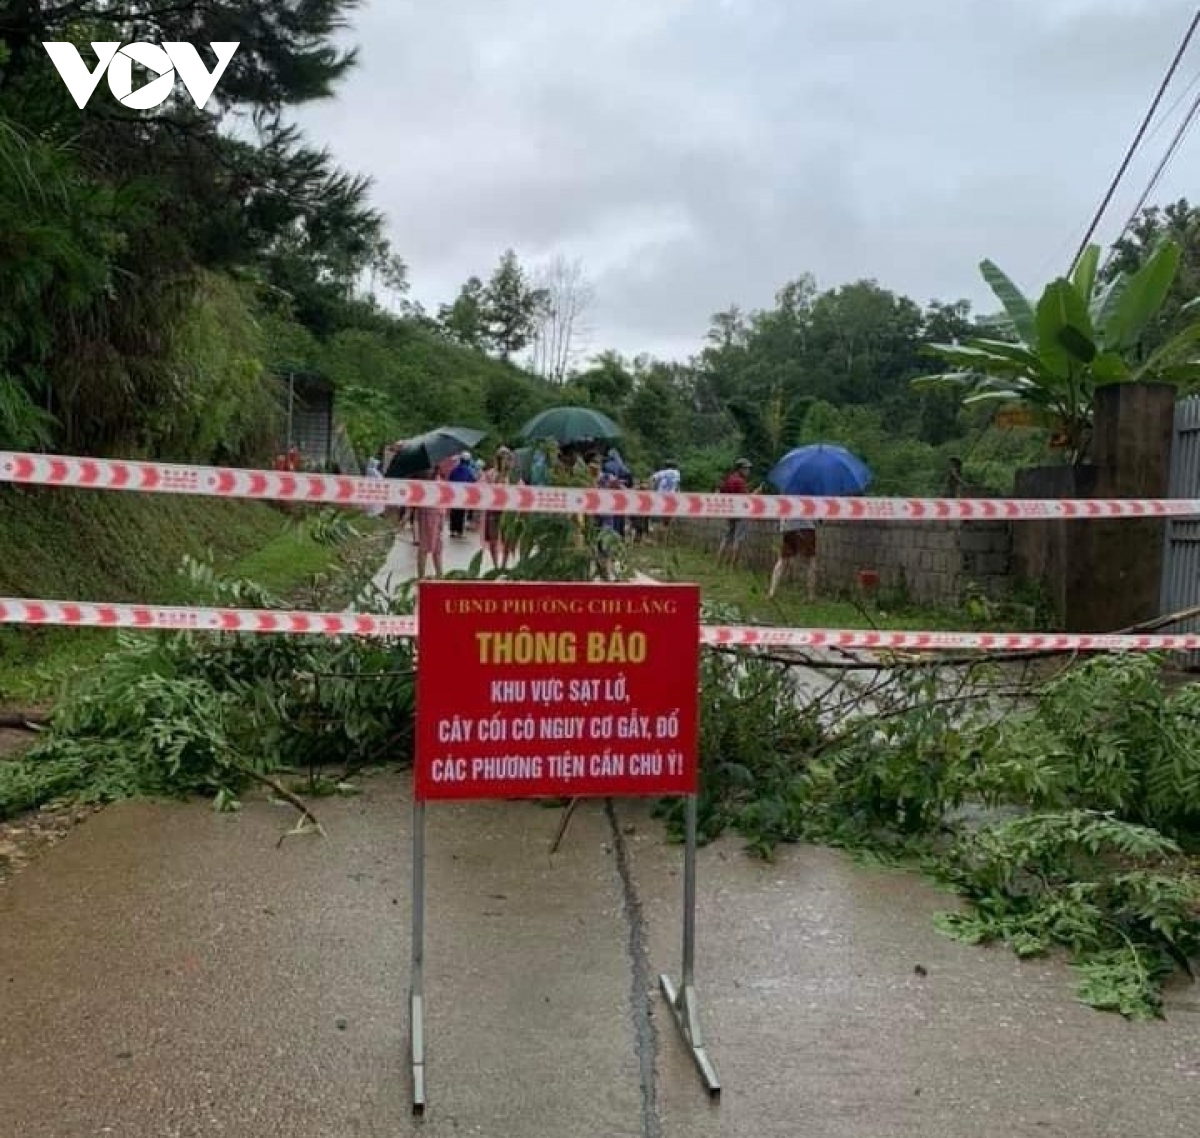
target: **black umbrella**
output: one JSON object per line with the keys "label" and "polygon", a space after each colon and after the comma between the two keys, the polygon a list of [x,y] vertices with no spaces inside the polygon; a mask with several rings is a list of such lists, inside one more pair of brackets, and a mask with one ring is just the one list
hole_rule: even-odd
{"label": "black umbrella", "polygon": [[398,448],[385,472],[387,478],[405,478],[433,469],[441,462],[453,455],[475,446],[485,436],[486,432],[460,426],[447,426],[432,430],[405,442]]}

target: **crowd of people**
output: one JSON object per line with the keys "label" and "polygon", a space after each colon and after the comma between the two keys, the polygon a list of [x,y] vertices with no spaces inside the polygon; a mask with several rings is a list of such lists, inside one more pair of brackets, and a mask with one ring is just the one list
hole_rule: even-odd
{"label": "crowd of people", "polygon": [[[548,440],[520,454],[502,445],[486,460],[468,450],[453,454],[429,469],[405,475],[416,480],[443,480],[456,483],[594,486],[609,489],[622,488],[674,492],[680,489],[682,479],[677,461],[668,460],[652,473],[638,479],[616,447],[598,445],[589,441],[562,446]],[[402,533],[407,528],[416,547],[417,577],[425,577],[430,566],[437,577],[444,573],[444,539],[463,542],[471,532],[476,532],[493,568],[503,571],[509,566],[514,550],[512,525],[502,512],[418,507],[410,509],[393,508],[388,511]],[[638,543],[652,531],[650,517],[616,515],[599,517],[595,553],[599,576],[611,576],[613,536]],[[368,460],[365,476],[383,479],[403,440],[389,445]],[[367,511],[376,516],[386,512],[381,506]],[[665,527],[670,519],[655,519],[656,526]]]}
{"label": "crowd of people", "polygon": [[[653,472],[638,478],[617,448],[588,440],[563,446],[547,439],[519,454],[506,446],[499,446],[487,460],[467,449],[449,456],[430,469],[405,475],[411,479],[513,485],[563,485],[673,493],[682,489],[682,476],[677,460],[667,458]],[[426,576],[430,566],[437,577],[444,574],[444,535],[457,542],[476,532],[492,568],[502,571],[509,567],[514,551],[513,528],[501,512],[425,507],[407,509],[379,505],[366,508],[369,516],[389,515],[402,533],[407,529],[416,548],[418,578]],[[816,598],[816,523],[810,519],[787,519],[780,523],[780,548],[770,576],[768,596],[774,598],[788,565],[798,558],[805,564],[806,593],[809,600]],[[653,530],[664,531],[670,527],[670,517],[612,515],[598,517],[594,554],[599,577],[610,577],[614,568],[614,541],[643,542]],[[747,531],[745,519],[727,519],[716,555],[718,566],[737,567]],[[724,495],[762,492],[763,485],[750,486],[751,461],[739,458],[712,490]],[[381,480],[404,441],[398,439],[367,459],[364,476]],[[274,469],[291,472],[306,469],[295,446],[275,458]]]}

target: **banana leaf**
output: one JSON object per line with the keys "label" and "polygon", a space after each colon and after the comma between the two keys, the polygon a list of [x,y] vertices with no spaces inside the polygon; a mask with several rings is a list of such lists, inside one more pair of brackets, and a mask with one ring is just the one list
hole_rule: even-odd
{"label": "banana leaf", "polygon": [[966,345],[1024,364],[1032,371],[1036,371],[1040,369],[1041,364],[1038,356],[1026,347],[1006,341],[983,338],[976,338],[966,341]]}
{"label": "banana leaf", "polygon": [[1143,265],[1130,277],[1129,282],[1105,329],[1105,347],[1111,350],[1129,349],[1135,346],[1145,326],[1161,308],[1177,273],[1182,250],[1174,241],[1165,241],[1159,245]]}
{"label": "banana leaf", "polygon": [[1071,325],[1066,325],[1058,333],[1058,342],[1070,356],[1080,363],[1085,364],[1091,364],[1098,357],[1098,349],[1093,339],[1084,335]]}
{"label": "banana leaf", "polygon": [[974,387],[978,379],[976,374],[965,371],[955,371],[927,375],[913,378],[909,383],[914,390],[938,390],[955,387]]}
{"label": "banana leaf", "polygon": [[1074,268],[1071,279],[1074,286],[1085,302],[1090,301],[1095,286],[1100,254],[1100,246],[1091,243],[1083,252]]}
{"label": "banana leaf", "polygon": [[[1018,375],[1027,373],[1031,368],[1031,364],[1024,360],[1016,360],[966,345],[930,345],[937,350],[934,353],[948,363],[980,371]],[[1033,357],[1033,367],[1036,367],[1036,357]]]}
{"label": "banana leaf", "polygon": [[1200,320],[1184,328],[1153,352],[1131,377],[1135,380],[1153,381],[1173,368],[1192,366],[1197,363],[1196,354],[1200,349]]}
{"label": "banana leaf", "polygon": [[1034,308],[1006,274],[993,261],[985,260],[980,264],[980,270],[985,280],[1000,301],[1015,331],[1023,343],[1032,348],[1037,346],[1037,326]]}
{"label": "banana leaf", "polygon": [[1093,326],[1096,330],[1104,350],[1112,350],[1116,347],[1110,338],[1109,327],[1129,283],[1128,274],[1122,273],[1114,277],[1101,292],[1092,299],[1090,310]]}
{"label": "banana leaf", "polygon": [[1090,364],[1091,375],[1095,384],[1099,386],[1128,380],[1131,375],[1130,369],[1123,358],[1118,353],[1105,351],[1096,355]]}
{"label": "banana leaf", "polygon": [[990,401],[1021,401],[1032,405],[1048,407],[1057,405],[1060,401],[1054,393],[1040,387],[1029,389],[997,388],[979,390],[964,399],[964,405]]}
{"label": "banana leaf", "polygon": [[1064,333],[1071,328],[1079,339],[1094,340],[1094,334],[1084,301],[1070,282],[1062,278],[1050,283],[1044,291],[1037,308],[1038,354],[1046,370],[1060,380],[1067,380],[1072,376],[1073,355],[1064,344]]}

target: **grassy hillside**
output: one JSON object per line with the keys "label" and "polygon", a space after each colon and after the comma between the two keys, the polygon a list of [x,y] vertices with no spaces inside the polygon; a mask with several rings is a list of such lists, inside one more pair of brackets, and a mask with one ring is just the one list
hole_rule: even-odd
{"label": "grassy hillside", "polygon": [[[289,524],[286,514],[266,504],[211,499],[0,486],[0,596],[121,602],[180,603],[187,600],[186,584],[178,572],[183,556],[211,557],[219,568],[252,577],[273,591],[284,592],[330,565],[335,552]],[[91,663],[113,640],[109,630],[0,627],[0,704],[42,698],[52,691],[59,676],[71,666]]]}
{"label": "grassy hillside", "polygon": [[170,603],[182,599],[176,572],[184,554],[199,556],[209,550],[226,564],[263,545],[280,533],[286,520],[279,511],[258,503],[59,489],[0,487],[0,545],[5,551],[0,561],[0,594],[58,599],[127,601]]}

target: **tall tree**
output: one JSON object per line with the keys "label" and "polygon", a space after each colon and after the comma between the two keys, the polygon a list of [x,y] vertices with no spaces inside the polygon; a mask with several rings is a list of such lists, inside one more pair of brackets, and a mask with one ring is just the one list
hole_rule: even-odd
{"label": "tall tree", "polygon": [[594,300],[594,290],[586,276],[581,260],[572,261],[560,255],[535,274],[535,285],[545,296],[537,314],[531,353],[533,371],[556,385],[563,383],[585,349],[588,332],[585,321],[587,313]]}
{"label": "tall tree", "polygon": [[655,469],[666,460],[672,458],[679,462],[679,456],[693,440],[689,438],[689,391],[687,385],[687,369],[677,364],[641,357],[634,362],[634,391],[627,404],[627,421],[634,425],[647,446],[647,458]]}
{"label": "tall tree", "polygon": [[[268,283],[296,312],[329,329],[367,273],[385,254],[381,216],[367,205],[368,181],[339,170],[326,151],[311,146],[283,120],[288,108],[327,96],[355,59],[334,42],[358,0],[288,0],[253,6],[234,0],[151,4],[136,0],[8,0],[0,15],[0,123],[13,123],[36,149],[70,165],[62,180],[71,192],[60,199],[62,224],[84,233],[86,200],[105,202],[100,233],[112,232],[93,275],[121,283],[96,289],[84,300],[75,292],[71,319],[58,312],[53,343],[36,340],[37,319],[22,322],[17,335],[0,347],[0,366],[58,418],[63,440],[78,449],[153,445],[147,423],[167,421],[180,385],[163,381],[175,329],[193,299],[202,268],[233,269]],[[212,67],[211,41],[239,41],[240,46],[203,111],[181,93],[154,112],[131,111],[101,89],[81,111],[57,76],[41,44],[49,39],[75,42],[89,67],[97,65],[89,43],[110,40],[184,41],[194,44]],[[39,293],[47,304],[75,276],[61,245],[54,277]],[[229,111],[237,111],[253,129],[236,136],[223,126]]]}
{"label": "tall tree", "polygon": [[477,276],[472,276],[463,286],[452,304],[440,306],[438,317],[439,326],[452,340],[466,347],[483,350],[487,334],[485,310],[487,301],[484,283]]}
{"label": "tall tree", "polygon": [[923,313],[913,301],[881,287],[874,281],[863,280],[824,293],[813,302],[811,322],[811,365],[820,387],[812,392],[838,404],[894,402],[908,379],[918,372]]}
{"label": "tall tree", "polygon": [[[960,400],[951,390],[927,389],[918,393],[919,407],[916,420],[916,434],[921,440],[936,446],[947,442],[959,433]],[[962,300],[952,303],[931,302],[927,307],[923,317],[922,339],[926,342],[949,344],[959,343],[969,337],[986,334],[972,318],[969,301]]]}
{"label": "tall tree", "polygon": [[508,360],[528,346],[534,334],[538,316],[547,300],[544,291],[531,285],[513,250],[509,249],[502,256],[483,294],[483,315],[486,338],[502,360]]}
{"label": "tall tree", "polygon": [[599,354],[587,369],[580,372],[572,381],[572,387],[577,387],[585,393],[586,400],[604,410],[608,415],[616,417],[622,414],[634,389],[635,377],[630,365],[620,354],[613,351],[607,351]]}

